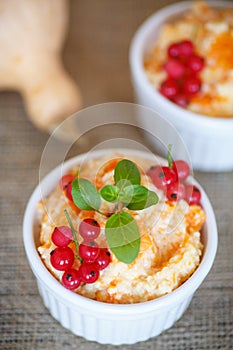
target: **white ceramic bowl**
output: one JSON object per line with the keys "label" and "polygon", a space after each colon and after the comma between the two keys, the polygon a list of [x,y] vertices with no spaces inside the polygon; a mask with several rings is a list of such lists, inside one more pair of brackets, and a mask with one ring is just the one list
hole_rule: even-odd
{"label": "white ceramic bowl", "polygon": [[[37,251],[39,231],[39,226],[37,208],[37,204],[41,199],[42,194],[47,195],[52,192],[61,175],[61,166],[59,166],[46,176],[34,191],[28,203],[25,213],[23,227],[23,235],[25,248],[28,260],[32,270],[37,280],[38,288],[45,305],[49,310],[52,316],[66,328],[72,332],[89,340],[116,345],[123,344],[132,344],[137,342],[146,340],[159,334],[173,325],[181,316],[188,306],[194,293],[203,281],[211,268],[215,257],[217,246],[217,228],[214,213],[208,198],[201,186],[198,184],[202,192],[202,204],[207,216],[207,219],[203,229],[203,233],[204,252],[200,265],[191,277],[177,289],[171,293],[167,295],[151,301],[134,304],[109,304],[88,299],[64,288],[52,275],[46,268],[41,259]],[[85,155],[81,155],[71,159],[62,165],[62,172],[64,173],[73,166],[80,162],[84,159]],[[119,151],[126,156],[133,155],[141,156],[145,159],[154,159],[150,153],[120,149]],[[102,150],[93,152],[93,157],[97,157],[105,155],[108,151]]]}
{"label": "white ceramic bowl", "polygon": [[[178,15],[190,7],[190,1],[183,1],[166,7],[160,10],[146,20],[140,27],[133,38],[130,49],[130,62],[132,81],[134,87],[136,100],[139,104],[150,107],[156,111],[163,117],[172,123],[181,135],[189,151],[194,168],[205,171],[224,171],[233,169],[233,159],[232,155],[233,147],[233,118],[215,118],[193,113],[179,107],[161,95],[152,85],[148,80],[144,72],[143,62],[145,57],[155,44],[156,40],[156,36],[161,26],[173,16]],[[206,1],[211,5],[217,7],[233,7],[233,3],[229,1],[224,1]],[[140,123],[142,126],[148,126],[147,119],[140,116]],[[156,125],[150,125],[151,129],[156,128]]]}

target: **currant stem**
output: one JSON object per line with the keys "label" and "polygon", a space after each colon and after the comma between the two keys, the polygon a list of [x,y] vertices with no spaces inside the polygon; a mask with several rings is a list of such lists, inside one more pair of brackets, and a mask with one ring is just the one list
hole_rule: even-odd
{"label": "currant stem", "polygon": [[73,239],[75,243],[77,254],[79,250],[79,244],[76,236],[77,232],[74,227],[70,217],[67,210],[65,209],[64,211],[68,222],[70,227],[72,231]]}
{"label": "currant stem", "polygon": [[167,157],[168,161],[168,167],[171,168],[172,166],[172,158],[171,154],[172,146],[170,143],[168,146],[168,153]]}
{"label": "currant stem", "polygon": [[123,207],[124,206],[122,202],[118,202],[116,205],[116,211],[118,212],[122,211]]}

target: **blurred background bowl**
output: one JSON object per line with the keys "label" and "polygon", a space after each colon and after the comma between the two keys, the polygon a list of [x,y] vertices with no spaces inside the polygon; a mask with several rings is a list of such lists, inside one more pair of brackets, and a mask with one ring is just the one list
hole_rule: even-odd
{"label": "blurred background bowl", "polygon": [[[191,157],[193,168],[204,171],[225,171],[233,169],[233,158],[232,154],[233,148],[233,118],[211,117],[194,113],[182,108],[171,102],[160,94],[149,81],[144,70],[144,60],[147,55],[155,45],[158,32],[162,25],[173,17],[178,15],[190,8],[191,2],[187,1],[174,4],[163,8],[150,17],[139,27],[132,40],[130,48],[130,60],[131,76],[135,94],[136,102],[142,105],[148,106],[156,111],[164,118],[173,124],[183,139],[186,145]],[[208,4],[215,7],[233,7],[233,2],[229,1],[207,1]],[[151,124],[148,126],[148,120],[140,114],[138,117],[142,127],[149,127],[153,130],[158,125]],[[170,142],[172,145],[173,141],[171,138]]]}

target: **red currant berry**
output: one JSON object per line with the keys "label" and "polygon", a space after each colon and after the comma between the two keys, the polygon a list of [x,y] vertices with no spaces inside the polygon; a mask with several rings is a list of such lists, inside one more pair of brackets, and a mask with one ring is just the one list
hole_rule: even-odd
{"label": "red currant berry", "polygon": [[65,191],[66,197],[71,201],[73,201],[72,192],[72,183],[69,183],[66,188]]}
{"label": "red currant berry", "polygon": [[179,89],[178,83],[173,79],[169,78],[163,82],[160,87],[160,90],[159,90],[162,95],[168,98],[172,98],[178,93]]}
{"label": "red currant berry", "polygon": [[173,97],[172,100],[174,103],[183,108],[186,108],[189,102],[187,96],[183,93],[179,93]]}
{"label": "red currant berry", "polygon": [[187,65],[190,69],[192,72],[197,73],[201,71],[204,67],[204,59],[201,57],[197,55],[192,55],[188,60]]}
{"label": "red currant berry", "polygon": [[151,177],[152,181],[157,188],[165,190],[166,186],[172,185],[171,184],[176,182],[177,178],[175,171],[172,168],[164,166],[160,167],[161,166],[156,166],[151,173]]}
{"label": "red currant berry", "polygon": [[95,261],[98,256],[100,252],[100,249],[97,243],[93,242],[84,242],[79,245],[79,253],[80,257],[86,261],[87,262],[91,262]]}
{"label": "red currant berry", "polygon": [[100,252],[95,262],[95,265],[98,270],[102,270],[104,269],[110,264],[111,260],[111,254],[107,248],[102,248],[101,247]]}
{"label": "red currant berry", "polygon": [[183,184],[179,183],[176,183],[168,187],[166,194],[168,200],[173,201],[177,201],[183,199],[185,199],[185,195],[186,191],[185,190],[185,186]]}
{"label": "red currant berry", "polygon": [[156,168],[156,166],[151,166],[146,173],[148,177],[149,176],[152,180],[152,177]]}
{"label": "red currant berry", "polygon": [[187,96],[194,95],[199,92],[199,91],[201,87],[201,81],[198,77],[192,76],[194,77],[189,77],[183,81],[183,90],[184,92]]}
{"label": "red currant berry", "polygon": [[79,232],[85,241],[92,241],[98,237],[100,233],[100,226],[96,220],[89,218],[87,218],[82,221],[79,226]]}
{"label": "red currant berry", "polygon": [[86,283],[94,283],[99,277],[99,271],[94,263],[86,263],[84,262],[80,267],[79,269],[81,280]]}
{"label": "red currant berry", "polygon": [[74,262],[74,254],[71,248],[67,247],[57,247],[57,248],[50,252],[50,261],[53,267],[58,270],[61,271],[65,271],[69,269],[70,269]]}
{"label": "red currant berry", "polygon": [[74,180],[75,176],[71,174],[67,174],[63,176],[60,180],[59,184],[61,189],[64,190],[65,190],[68,185],[69,184]]}
{"label": "red currant berry", "polygon": [[186,161],[182,160],[177,160],[172,162],[172,167],[176,173],[178,178],[180,181],[184,181],[190,174],[190,169],[189,165]]}
{"label": "red currant berry", "polygon": [[70,270],[65,271],[62,277],[62,282],[63,286],[70,290],[74,290],[74,289],[78,288],[81,282],[80,272],[78,270],[72,269],[68,269]]}
{"label": "red currant berry", "polygon": [[180,61],[176,59],[170,59],[170,60],[166,62],[164,66],[165,70],[167,73],[169,77],[176,79],[180,78],[184,75],[186,68],[184,64]]}
{"label": "red currant berry", "polygon": [[194,51],[194,47],[193,43],[189,40],[184,40],[179,43],[179,56],[184,57],[188,57],[192,55]]}
{"label": "red currant berry", "polygon": [[173,58],[177,58],[179,55],[179,43],[172,43],[174,44],[170,44],[167,51],[169,57]]}
{"label": "red currant berry", "polygon": [[186,193],[186,200],[190,205],[195,204],[199,204],[201,199],[201,193],[198,187],[194,185],[186,185],[186,189],[185,187]]}
{"label": "red currant berry", "polygon": [[66,246],[72,241],[72,233],[71,229],[67,226],[59,226],[61,227],[56,227],[53,232],[51,237],[52,241],[56,246],[61,246],[59,247]]}

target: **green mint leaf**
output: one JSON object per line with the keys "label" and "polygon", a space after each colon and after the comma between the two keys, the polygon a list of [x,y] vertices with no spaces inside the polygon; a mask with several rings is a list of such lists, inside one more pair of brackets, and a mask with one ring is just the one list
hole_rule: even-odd
{"label": "green mint leaf", "polygon": [[109,202],[116,202],[118,198],[118,191],[119,193],[118,187],[111,185],[106,185],[101,189],[100,193],[103,199]]}
{"label": "green mint leaf", "polygon": [[127,264],[131,263],[135,260],[138,255],[140,248],[140,234],[138,226],[136,222],[133,217],[129,214],[125,212],[119,212],[112,215],[108,220],[106,224],[105,230],[105,234],[110,250],[116,255],[117,259]]}
{"label": "green mint leaf", "polygon": [[132,184],[140,184],[140,182],[141,178],[140,173],[137,167],[132,161],[126,159],[122,159],[116,166],[114,172],[114,179],[116,184],[117,184],[122,180],[126,180],[130,182]]}
{"label": "green mint leaf", "polygon": [[72,185],[72,195],[74,202],[76,206],[83,210],[99,210],[101,203],[101,198],[99,193],[96,188],[89,180],[82,178],[78,178],[73,180]]}
{"label": "green mint leaf", "polygon": [[129,198],[131,194],[131,199],[126,206],[127,206],[128,209],[133,210],[141,210],[149,207],[158,203],[158,197],[156,193],[147,189],[146,187],[139,185],[134,185],[126,188],[125,188],[124,192],[128,193],[128,198]]}

